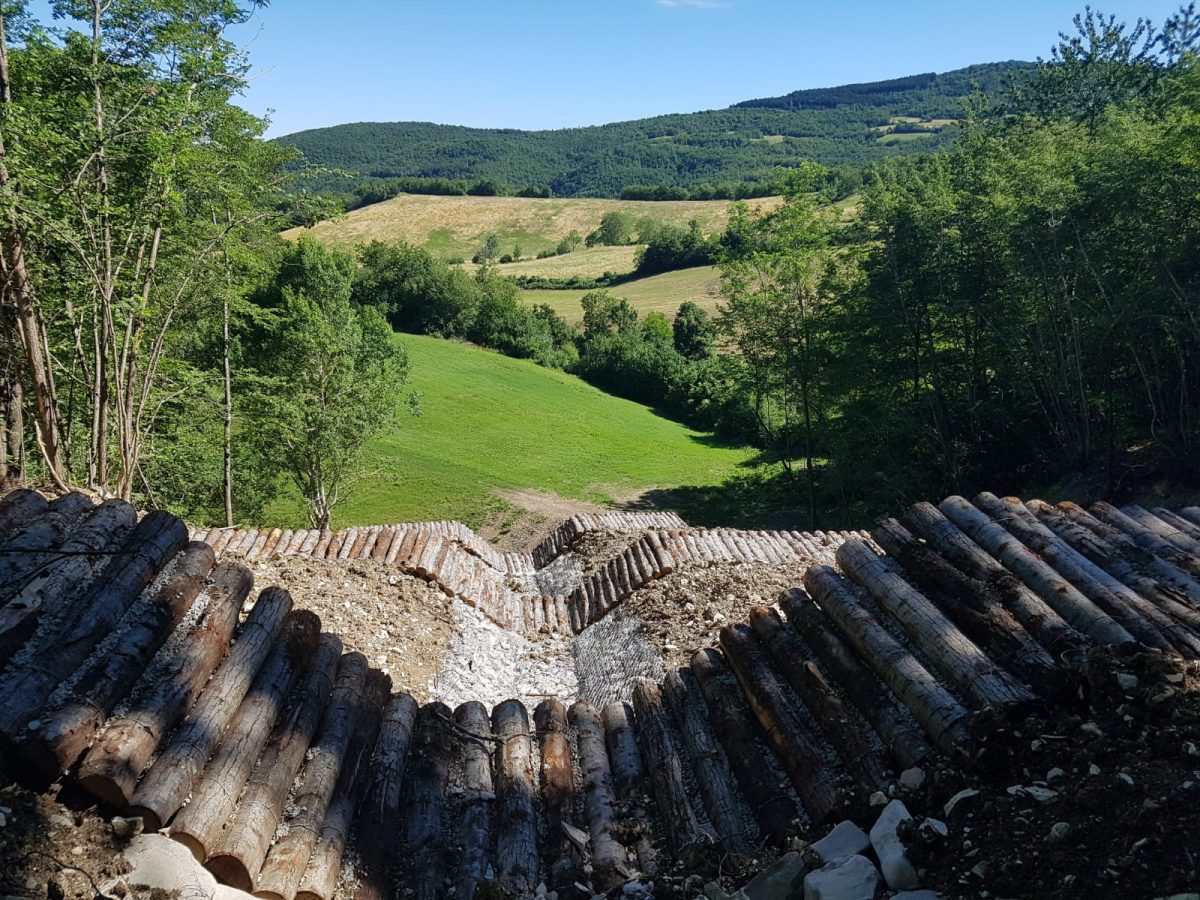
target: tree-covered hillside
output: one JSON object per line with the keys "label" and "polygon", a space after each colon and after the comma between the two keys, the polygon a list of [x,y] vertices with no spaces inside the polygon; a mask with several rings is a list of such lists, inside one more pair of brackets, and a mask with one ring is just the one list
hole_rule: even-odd
{"label": "tree-covered hillside", "polygon": [[735,104],[736,108],[761,108],[799,110],[828,110],[842,108],[878,108],[885,109],[906,108],[914,111],[890,113],[899,116],[925,116],[931,118],[957,117],[961,111],[961,98],[971,93],[976,86],[984,93],[994,95],[1003,92],[1013,77],[1033,69],[1033,63],[1011,62],[980,64],[944,73],[926,73],[881,81],[796,91],[780,97],[750,100]]}
{"label": "tree-covered hillside", "polygon": [[928,74],[882,82],[796,92],[779,98],[749,101],[724,110],[670,115],[593,127],[542,131],[482,129],[414,122],[349,124],[295,133],[279,140],[298,148],[313,166],[346,171],[351,177],[324,177],[314,184],[325,189],[351,191],[365,178],[487,179],[517,190],[548,190],[559,196],[616,197],[634,185],[650,188],[693,188],[706,184],[769,181],[779,168],[810,159],[827,166],[857,165],[890,156],[939,147],[953,140],[955,129],[949,121],[961,115],[964,99],[976,85],[990,94],[1002,91],[1007,81],[1028,69],[1027,63],[1009,62],[974,66],[944,74]]}

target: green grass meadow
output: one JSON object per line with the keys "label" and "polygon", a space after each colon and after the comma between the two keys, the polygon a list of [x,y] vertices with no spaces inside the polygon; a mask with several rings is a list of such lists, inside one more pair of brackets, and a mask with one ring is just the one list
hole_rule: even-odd
{"label": "green grass meadow", "polygon": [[[740,471],[756,454],[751,448],[720,447],[711,437],[655,414],[650,408],[606,394],[575,377],[463,343],[422,336],[397,335],[411,356],[409,389],[421,392],[423,415],[415,417],[401,411],[393,431],[369,444],[349,500],[334,511],[334,526],[457,518],[473,526],[502,515],[507,506],[495,489],[532,489],[604,505],[654,488],[713,488]],[[286,526],[301,526],[305,516],[295,494],[273,505],[269,519]]]}

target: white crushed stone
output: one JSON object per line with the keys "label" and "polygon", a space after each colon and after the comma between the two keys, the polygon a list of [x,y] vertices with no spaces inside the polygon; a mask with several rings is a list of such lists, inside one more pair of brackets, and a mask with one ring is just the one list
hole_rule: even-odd
{"label": "white crushed stone", "polygon": [[560,635],[541,635],[536,642],[496,625],[477,610],[456,599],[450,605],[456,632],[435,678],[430,683],[430,695],[453,708],[468,700],[477,700],[491,707],[508,699],[520,699],[530,711],[545,698],[554,697],[568,704],[577,696],[577,687],[569,639]]}

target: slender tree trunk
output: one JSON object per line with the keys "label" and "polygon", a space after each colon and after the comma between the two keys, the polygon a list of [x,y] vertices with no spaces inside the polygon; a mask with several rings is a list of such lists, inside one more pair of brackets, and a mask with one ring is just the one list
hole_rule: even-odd
{"label": "slender tree trunk", "polygon": [[14,366],[0,384],[0,402],[3,406],[3,417],[4,429],[0,441],[0,479],[22,480],[24,473],[24,426],[23,389],[19,375],[19,370]]}
{"label": "slender tree trunk", "polygon": [[[61,445],[61,417],[54,386],[53,372],[49,364],[43,323],[36,307],[26,256],[24,237],[18,221],[9,221],[3,238],[5,291],[14,308],[18,334],[25,353],[27,372],[34,395],[36,415],[35,430],[38,446],[46,463],[49,477],[57,488],[64,491],[69,490],[68,477],[62,462]],[[12,101],[8,54],[4,19],[0,15],[0,102],[7,107]],[[11,180],[7,166],[4,136],[0,131],[0,188],[9,187]]]}
{"label": "slender tree trunk", "polygon": [[232,499],[232,439],[233,417],[229,333],[229,301],[227,295],[223,302],[223,361],[224,412],[223,457],[223,487],[226,527],[234,526]]}

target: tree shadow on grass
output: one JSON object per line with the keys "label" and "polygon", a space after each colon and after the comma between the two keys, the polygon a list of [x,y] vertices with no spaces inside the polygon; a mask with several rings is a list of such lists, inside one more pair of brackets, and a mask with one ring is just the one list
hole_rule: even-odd
{"label": "tree shadow on grass", "polygon": [[690,524],[696,526],[725,526],[741,528],[809,528],[808,514],[802,503],[802,494],[797,485],[781,473],[769,473],[760,463],[756,464],[743,464],[744,471],[717,485],[695,485],[649,490],[639,498],[639,505],[676,511]]}
{"label": "tree shadow on grass", "polygon": [[879,512],[856,502],[846,509],[818,478],[816,521],[809,510],[807,482],[803,476],[790,477],[779,467],[771,464],[762,453],[738,467],[743,469],[718,485],[693,485],[649,490],[628,507],[668,509],[675,511],[692,526],[720,526],[750,529],[811,531],[816,530],[841,530],[869,528]]}

